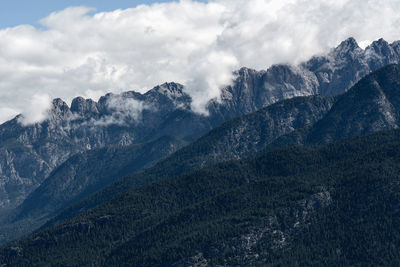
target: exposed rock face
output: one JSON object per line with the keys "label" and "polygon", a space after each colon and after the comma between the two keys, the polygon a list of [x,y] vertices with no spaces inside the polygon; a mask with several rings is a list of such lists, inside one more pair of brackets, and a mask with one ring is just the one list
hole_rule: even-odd
{"label": "exposed rock face", "polygon": [[81,116],[86,116],[89,114],[92,116],[99,113],[98,109],[97,104],[96,102],[90,99],[85,99],[81,97],[77,97],[72,101],[71,108],[71,112],[78,114]]}
{"label": "exposed rock face", "polygon": [[265,71],[256,71],[251,69],[243,68],[236,73],[237,77],[236,81],[233,86],[230,86],[223,89],[221,94],[222,104],[227,110],[235,112],[237,115],[252,112],[281,100],[291,98],[297,96],[304,96],[318,94],[318,82],[312,73],[300,67],[296,67],[287,65],[277,65],[272,67]]}
{"label": "exposed rock face", "polygon": [[360,48],[354,38],[349,38],[333,49],[326,55],[316,56],[298,66],[284,65],[274,65],[267,70],[258,71],[251,69],[243,68],[236,72],[236,79],[233,85],[223,88],[221,94],[221,105],[214,102],[210,102],[210,110],[216,113],[225,115],[229,112],[233,112],[238,115],[252,112],[281,100],[299,96],[307,96],[316,94],[329,95],[338,95],[348,90],[367,74],[387,65],[400,62],[400,40],[390,44],[382,39],[374,42],[369,46],[364,49]]}
{"label": "exposed rock face", "polygon": [[318,93],[333,95],[339,94],[351,87],[362,78],[369,73],[387,65],[393,63],[398,63],[400,59],[399,46],[398,42],[388,44],[385,40],[381,39],[374,42],[364,50],[360,48],[353,38],[349,38],[341,43],[338,47],[325,56],[314,57],[309,61],[303,64],[302,67],[314,73],[318,81]]}
{"label": "exposed rock face", "polygon": [[354,39],[350,38],[326,55],[315,57],[299,66],[279,65],[273,66],[264,72],[243,68],[236,73],[236,79],[233,85],[222,89],[220,101],[213,100],[208,103],[209,116],[204,116],[193,113],[190,108],[191,98],[184,91],[183,86],[175,83],[168,83],[158,86],[144,94],[133,92],[127,92],[120,95],[108,94],[100,98],[98,102],[80,97],[74,99],[70,107],[60,99],[55,99],[47,121],[24,127],[19,122],[18,117],[0,126],[0,208],[11,208],[18,204],[44,180],[49,173],[72,155],[85,150],[111,145],[124,146],[146,142],[167,135],[190,141],[194,140],[223,122],[236,116],[252,112],[281,100],[298,96],[307,96],[316,94],[335,95],[347,90],[365,75],[387,64],[400,61],[400,42],[389,44],[382,39],[373,43],[364,50],[359,47]]}

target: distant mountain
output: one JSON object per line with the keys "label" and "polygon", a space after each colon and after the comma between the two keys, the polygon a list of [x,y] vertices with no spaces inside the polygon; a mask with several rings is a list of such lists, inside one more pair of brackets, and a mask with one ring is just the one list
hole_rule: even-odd
{"label": "distant mountain", "polygon": [[[400,65],[389,65],[364,78],[351,89],[339,97],[319,96],[300,97],[276,103],[254,113],[242,116],[227,122],[216,128],[201,138],[171,155],[146,171],[129,175],[81,202],[74,204],[48,223],[47,226],[74,216],[80,212],[97,206],[127,188],[143,185],[155,180],[178,175],[221,162],[234,159],[240,159],[253,156],[264,151],[292,145],[320,145],[346,138],[373,132],[398,128],[399,122],[394,123],[390,118],[398,117],[400,110],[400,102],[396,102],[397,97],[400,96]],[[391,113],[387,113],[389,106]]]}
{"label": "distant mountain", "polygon": [[[396,63],[400,63],[400,41],[396,41],[391,44],[382,39],[375,41],[369,46],[364,49],[361,49],[354,38],[349,38],[333,49],[328,54],[316,56],[307,61],[297,66],[285,65],[275,65],[264,71],[258,71],[246,68],[242,68],[236,73],[237,77],[236,81],[233,86],[225,87],[222,91],[221,97],[224,104],[232,110],[236,110],[241,114],[250,113],[275,102],[297,96],[305,96],[318,94],[323,95],[336,95],[341,94],[353,86],[362,78],[371,72],[390,64]],[[243,110],[247,111],[245,113],[241,112]]]}
{"label": "distant mountain", "polygon": [[382,68],[375,72],[367,76],[346,93],[340,96],[327,114],[319,121],[311,127],[290,133],[279,138],[271,147],[276,147],[302,144],[307,145],[322,144],[326,144],[333,141],[345,138],[383,130],[396,129],[400,127],[400,65],[394,64]]}
{"label": "distant mountain", "polygon": [[396,130],[348,140],[319,148],[289,148],[263,154],[253,159],[228,162],[177,177],[163,180],[145,186],[132,189],[119,195],[100,207],[49,229],[2,248],[0,254],[0,263],[13,266],[23,265],[138,266],[190,266],[198,264],[205,266],[225,265],[232,266],[283,265],[396,265],[400,259],[398,247],[400,233],[398,227],[392,227],[399,222],[400,146],[400,132]]}
{"label": "distant mountain", "polygon": [[328,95],[335,95],[346,91],[365,75],[387,64],[400,62],[400,41],[389,44],[381,39],[373,43],[363,51],[353,38],[349,38],[326,55],[315,57],[299,66],[275,65],[265,71],[259,71],[243,68],[236,72],[236,78],[232,85],[222,89],[220,101],[212,100],[208,105],[209,116],[203,116],[192,112],[190,108],[191,99],[185,92],[183,86],[175,83],[167,83],[156,87],[144,94],[133,92],[127,92],[120,95],[107,94],[97,102],[79,97],[74,99],[70,107],[60,99],[55,99],[47,121],[24,127],[19,123],[20,117],[0,125],[0,210],[10,209],[21,203],[34,189],[38,187],[53,170],[73,155],[87,150],[101,148],[109,145],[122,146],[149,142],[164,136],[170,136],[187,141],[193,141],[225,121],[237,116],[253,112],[281,100],[295,97],[319,94]]}

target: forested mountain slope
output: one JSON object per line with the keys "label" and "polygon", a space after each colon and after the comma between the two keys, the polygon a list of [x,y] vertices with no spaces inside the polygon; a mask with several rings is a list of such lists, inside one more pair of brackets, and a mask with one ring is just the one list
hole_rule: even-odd
{"label": "forested mountain slope", "polygon": [[23,236],[30,233],[35,230],[52,217],[73,203],[85,198],[103,187],[128,174],[146,168],[151,167],[154,163],[170,154],[183,146],[186,142],[169,137],[163,137],[151,142],[143,144],[132,145],[124,147],[108,147],[81,152],[73,156],[50,174],[49,178],[44,181],[40,187],[31,194],[28,197],[19,207],[3,216],[0,221],[0,243],[4,243]]}
{"label": "forested mountain slope", "polygon": [[351,139],[323,147],[308,147],[288,148],[266,153],[249,160],[228,162],[173,178],[166,179],[141,187],[137,187],[115,197],[110,201],[93,210],[1,249],[0,261],[11,265],[24,264],[125,266],[186,266],[199,261],[206,265],[306,264],[394,264],[399,262],[399,229],[391,227],[399,222],[400,132],[395,130]]}

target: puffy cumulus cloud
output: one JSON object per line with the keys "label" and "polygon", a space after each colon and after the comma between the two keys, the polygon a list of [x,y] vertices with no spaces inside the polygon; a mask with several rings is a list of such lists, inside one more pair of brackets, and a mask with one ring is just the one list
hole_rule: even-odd
{"label": "puffy cumulus cloud", "polygon": [[241,66],[264,69],[275,63],[297,63],[315,54],[324,52],[349,36],[354,36],[362,45],[381,37],[391,41],[400,39],[398,29],[400,25],[400,4],[397,0],[215,0],[204,3],[188,0],[176,2],[139,6],[135,8],[98,13],[93,9],[85,7],[73,7],[51,14],[40,21],[41,27],[25,25],[0,30],[0,120],[3,121],[23,112],[25,124],[43,120],[51,98],[60,97],[68,101],[78,95],[95,98],[109,91],[119,93],[127,90],[146,91],[155,85],[168,81],[175,81],[186,85],[186,90],[194,98],[193,109],[205,113],[204,105],[210,98],[219,98],[219,87],[231,83],[233,71]]}

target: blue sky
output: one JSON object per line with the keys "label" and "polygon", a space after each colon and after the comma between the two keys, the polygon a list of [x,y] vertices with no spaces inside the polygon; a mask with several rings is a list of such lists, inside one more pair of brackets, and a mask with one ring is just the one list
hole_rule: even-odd
{"label": "blue sky", "polygon": [[[123,9],[136,6],[140,4],[149,4],[157,2],[170,2],[174,0],[2,0],[0,3],[0,28],[11,27],[23,24],[27,24],[36,25],[37,21],[55,11],[61,10],[67,7],[74,6],[86,6],[95,7],[99,11],[111,11],[119,8]],[[205,3],[205,0],[201,1]]]}

